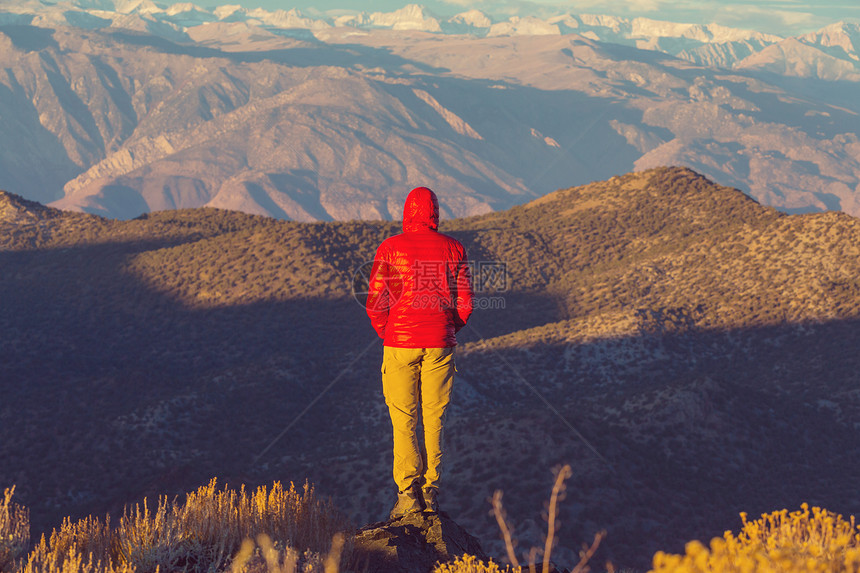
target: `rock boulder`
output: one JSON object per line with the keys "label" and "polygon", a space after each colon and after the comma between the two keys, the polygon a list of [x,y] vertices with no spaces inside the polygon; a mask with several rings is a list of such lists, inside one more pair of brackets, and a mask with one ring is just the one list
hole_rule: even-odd
{"label": "rock boulder", "polygon": [[355,536],[353,557],[348,570],[366,573],[430,573],[437,563],[453,560],[456,556],[470,554],[486,561],[487,557],[483,551],[477,538],[471,535],[443,512],[435,513],[415,513],[393,520],[371,524],[360,529]]}

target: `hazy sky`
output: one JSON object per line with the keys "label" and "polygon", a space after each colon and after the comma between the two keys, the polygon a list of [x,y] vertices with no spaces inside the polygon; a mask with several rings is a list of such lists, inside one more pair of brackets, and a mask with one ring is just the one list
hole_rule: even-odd
{"label": "hazy sky", "polygon": [[295,7],[307,12],[336,9],[375,11],[391,11],[412,2],[422,4],[440,16],[449,16],[474,7],[498,18],[513,14],[526,15],[532,14],[545,16],[566,13],[609,14],[630,17],[641,16],[657,19],[704,24],[714,22],[729,26],[753,29],[785,36],[816,30],[828,24],[841,20],[860,21],[860,0],[806,0],[802,1],[782,0],[567,0],[429,0],[424,2],[413,0],[207,0],[197,2],[209,6],[239,3],[247,7],[261,7],[269,9],[287,9]]}

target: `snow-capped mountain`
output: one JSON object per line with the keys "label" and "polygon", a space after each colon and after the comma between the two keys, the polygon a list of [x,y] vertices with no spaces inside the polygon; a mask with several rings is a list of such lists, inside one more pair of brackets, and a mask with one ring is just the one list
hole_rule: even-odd
{"label": "snow-capped mountain", "polygon": [[[94,29],[105,27],[126,27],[130,21],[118,19],[119,15],[134,14],[145,18],[146,26],[135,20],[134,29],[145,28],[152,33],[176,36],[176,31],[213,22],[245,22],[251,25],[279,30],[324,30],[331,27],[347,27],[447,34],[465,34],[480,37],[554,35],[576,34],[597,41],[621,44],[666,53],[698,64],[712,67],[779,70],[791,75],[812,75],[823,79],[852,78],[858,58],[858,25],[837,23],[815,33],[788,40],[769,34],[712,24],[703,25],[671,22],[645,18],[628,18],[596,14],[562,14],[546,18],[528,15],[496,20],[484,12],[474,9],[446,18],[439,17],[421,5],[410,4],[391,12],[355,12],[341,11],[310,17],[295,9],[283,10],[249,9],[236,5],[222,5],[210,10],[189,2],[163,5],[151,0],[74,0],[69,3],[53,4],[43,0],[7,0],[0,8],[0,25],[29,24],[44,27],[65,25]],[[793,44],[795,40],[822,53],[801,50]],[[818,62],[812,66],[804,66],[795,60],[811,58]],[[155,20],[173,27],[156,29],[151,24]],[[758,58],[761,52],[786,40],[788,44],[769,50]],[[848,61],[849,66],[831,62],[831,58]]]}
{"label": "snow-capped mountain", "polygon": [[493,24],[487,32],[487,36],[510,36],[523,35],[530,36],[553,35],[560,35],[561,33],[558,26],[541,19],[531,16],[522,17],[516,16],[512,16],[509,20]]}
{"label": "snow-capped mountain", "polygon": [[471,10],[457,14],[449,19],[446,23],[453,25],[460,25],[475,29],[487,29],[491,27],[492,21],[489,16],[477,9],[471,9]]}
{"label": "snow-capped mountain", "polygon": [[387,28],[394,30],[410,30],[432,32],[440,32],[442,31],[439,21],[427,12],[423,7],[414,4],[410,4],[401,9],[388,13],[376,12],[372,14],[369,19],[369,24],[374,27]]}
{"label": "snow-capped mountain", "polygon": [[737,67],[741,69],[766,71],[782,75],[821,79],[831,81],[837,80],[860,81],[860,25],[843,22],[838,22],[813,33],[786,39],[768,46],[738,62]]}
{"label": "snow-capped mountain", "polygon": [[790,38],[767,47],[756,53],[752,54],[736,64],[736,69],[751,71],[763,71],[778,75],[834,81],[840,80],[860,83],[860,64],[852,59],[832,55],[829,50],[824,50],[795,38]]}
{"label": "snow-capped mountain", "polygon": [[856,81],[860,80],[860,24],[843,22],[838,22],[813,33],[800,36],[795,40],[812,51],[798,47],[793,50],[795,39],[789,39],[777,45],[782,48],[783,58],[776,58],[784,64],[782,73],[804,77],[815,77],[828,80],[845,80]]}
{"label": "snow-capped mountain", "polygon": [[855,61],[860,60],[860,30],[860,24],[856,23],[837,22],[816,32],[804,35],[799,37],[800,41],[811,45],[829,49],[833,55],[845,57]]}

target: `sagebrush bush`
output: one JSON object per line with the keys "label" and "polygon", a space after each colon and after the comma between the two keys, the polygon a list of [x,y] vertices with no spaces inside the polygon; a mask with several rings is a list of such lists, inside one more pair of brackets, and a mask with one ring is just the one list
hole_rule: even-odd
{"label": "sagebrush bush", "polygon": [[800,511],[789,512],[784,510],[762,515],[760,519],[750,522],[742,512],[743,528],[737,536],[727,531],[723,538],[714,538],[708,548],[698,541],[688,542],[684,556],[658,552],[653,559],[653,573],[692,573],[719,572],[768,573],[786,572],[801,573],[853,573],[860,570],[860,533],[852,515],[848,521],[824,509],[803,504]]}
{"label": "sagebrush bush", "polygon": [[15,488],[4,489],[4,494],[0,502],[0,571],[6,571],[12,569],[16,560],[26,548],[29,541],[29,513],[27,509],[11,501]]}
{"label": "sagebrush bush", "polygon": [[497,564],[491,560],[487,563],[485,563],[473,555],[465,555],[461,557],[459,555],[454,561],[437,565],[433,573],[509,573],[513,571],[520,571],[519,566],[513,569],[508,565],[503,569]]}
{"label": "sagebrush bush", "polygon": [[59,530],[54,530],[48,541],[43,537],[22,567],[22,573],[113,573],[182,571],[192,573],[215,572],[227,570],[245,539],[266,537],[285,562],[295,555],[294,565],[309,571],[323,571],[324,559],[336,535],[350,531],[352,527],[330,502],[319,499],[309,484],[299,491],[292,483],[287,490],[277,481],[270,489],[263,485],[250,494],[243,489],[218,489],[214,478],[209,484],[188,495],[184,504],[177,504],[162,496],[152,510],[146,501],[126,510],[117,527],[111,528],[109,518],[104,521],[90,517],[74,523],[67,519]]}
{"label": "sagebrush bush", "polygon": [[256,545],[251,539],[245,539],[239,552],[234,558],[231,565],[230,573],[298,573],[300,563],[302,573],[337,573],[340,569],[343,548],[345,539],[342,535],[336,534],[332,541],[332,548],[325,560],[319,553],[307,551],[302,555],[292,548],[280,546],[272,541],[267,535],[262,534],[257,537]]}

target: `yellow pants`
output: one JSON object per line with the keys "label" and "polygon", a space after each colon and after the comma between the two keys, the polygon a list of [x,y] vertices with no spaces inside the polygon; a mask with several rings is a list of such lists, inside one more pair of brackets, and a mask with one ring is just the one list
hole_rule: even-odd
{"label": "yellow pants", "polygon": [[[399,490],[404,491],[416,481],[424,488],[438,487],[440,476],[442,453],[441,449],[446,410],[450,400],[454,374],[454,348],[401,348],[385,346],[382,367],[383,392],[389,409],[393,428],[394,456],[393,476]],[[423,440],[419,440],[418,431],[419,411],[423,427]]]}

